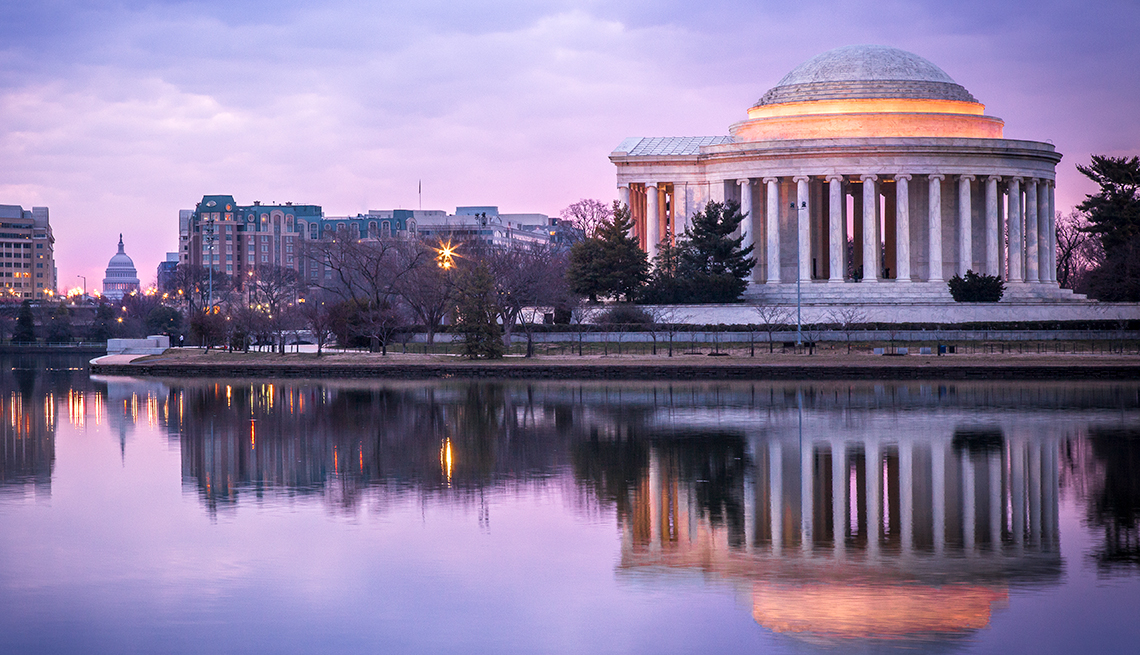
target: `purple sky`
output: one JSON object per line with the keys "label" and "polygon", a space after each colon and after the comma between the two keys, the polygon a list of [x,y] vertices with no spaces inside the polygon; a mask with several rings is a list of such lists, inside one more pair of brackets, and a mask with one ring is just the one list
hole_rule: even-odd
{"label": "purple sky", "polygon": [[1135,0],[994,2],[648,2],[501,0],[495,3],[429,0],[401,3],[364,1],[148,2],[141,0],[0,2],[0,203],[51,207],[61,289],[78,284],[77,273],[100,281],[121,230],[144,283],[153,280],[156,263],[177,244],[177,209],[190,208],[205,194],[228,193],[240,201],[320,203],[328,216],[417,205],[417,180],[423,180],[423,207],[453,211],[457,205],[496,204],[502,211],[556,213],[582,197],[615,197],[615,172],[606,155],[626,136],[720,135],[792,67],[819,53],[845,44],[874,43],[904,48],[933,61],[1006,122],[1006,137],[1052,141],[1065,156],[1058,169],[1057,209],[1068,212],[1091,187],[1073,168],[1093,154],[1140,155],[1140,5]]}

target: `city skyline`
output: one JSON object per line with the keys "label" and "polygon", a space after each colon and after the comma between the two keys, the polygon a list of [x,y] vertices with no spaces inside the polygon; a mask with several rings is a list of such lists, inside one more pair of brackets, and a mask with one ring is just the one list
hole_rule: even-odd
{"label": "city skyline", "polygon": [[5,64],[0,75],[0,203],[51,207],[61,292],[80,284],[77,275],[100,280],[121,231],[146,285],[166,252],[178,248],[178,209],[189,209],[203,194],[230,193],[244,201],[316,203],[330,215],[353,215],[370,209],[417,208],[422,180],[424,209],[489,203],[509,212],[557,213],[583,196],[609,200],[618,196],[608,153],[627,136],[720,134],[795,65],[834,47],[868,42],[899,47],[933,61],[1007,123],[1006,138],[1051,141],[1065,157],[1058,167],[1057,210],[1067,214],[1093,187],[1074,170],[1092,154],[1133,155],[1140,151],[1140,51],[1131,43],[1140,23],[1140,9],[1128,2],[1099,2],[1094,11],[1074,4],[807,3],[790,8],[723,2],[695,8],[675,2],[602,5],[588,2],[428,4],[380,9],[349,1],[320,4],[129,3],[78,2],[47,6],[4,6],[0,17],[13,33],[0,52]]}

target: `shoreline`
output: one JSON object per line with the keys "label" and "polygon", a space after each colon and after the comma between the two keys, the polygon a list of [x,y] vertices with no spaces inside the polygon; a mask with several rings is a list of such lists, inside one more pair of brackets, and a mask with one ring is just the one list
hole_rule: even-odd
{"label": "shoreline", "polygon": [[632,380],[970,380],[1088,380],[1127,381],[1140,380],[1140,355],[920,355],[888,356],[854,353],[849,355],[815,354],[710,357],[706,355],[656,356],[547,356],[531,358],[509,357],[500,360],[474,361],[453,356],[363,353],[304,354],[237,353],[173,349],[161,355],[112,355],[91,360],[92,375],[180,378],[398,379],[409,380],[459,379]]}

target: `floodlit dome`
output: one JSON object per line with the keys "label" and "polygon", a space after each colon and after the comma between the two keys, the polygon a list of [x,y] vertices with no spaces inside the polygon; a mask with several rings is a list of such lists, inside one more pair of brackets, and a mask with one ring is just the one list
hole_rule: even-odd
{"label": "floodlit dome", "polygon": [[121,233],[118,245],[118,251],[109,261],[103,282],[103,295],[112,299],[117,300],[130,293],[139,290],[140,284],[133,261],[125,252],[123,240]]}
{"label": "floodlit dome", "polygon": [[976,102],[974,97],[940,68],[920,56],[892,47],[876,45],[854,45],[839,48],[820,54],[792,70],[758,101],[757,105],[837,99],[863,99],[884,98],[946,100],[968,102]]}
{"label": "floodlit dome", "polygon": [[984,114],[985,107],[936,65],[917,55],[892,47],[876,45],[855,45],[838,48],[819,55],[796,67],[749,109],[748,118],[730,128],[736,141],[758,141],[804,139],[910,137],[1002,138],[1003,121]]}

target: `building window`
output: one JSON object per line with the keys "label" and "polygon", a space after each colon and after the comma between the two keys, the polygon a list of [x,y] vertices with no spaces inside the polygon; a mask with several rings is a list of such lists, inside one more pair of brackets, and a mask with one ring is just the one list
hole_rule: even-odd
{"label": "building window", "polygon": [[269,259],[267,255],[262,255],[261,259],[262,263],[268,263],[269,261]]}

